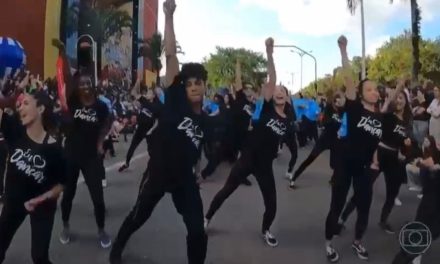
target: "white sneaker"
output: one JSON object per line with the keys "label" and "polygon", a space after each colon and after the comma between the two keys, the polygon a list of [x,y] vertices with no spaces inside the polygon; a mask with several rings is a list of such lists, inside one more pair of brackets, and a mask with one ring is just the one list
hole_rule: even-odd
{"label": "white sneaker", "polygon": [[419,256],[415,258],[412,262],[412,264],[421,264],[422,255],[419,255]]}
{"label": "white sneaker", "polygon": [[423,194],[418,194],[417,197],[418,199],[422,199],[423,198]]}
{"label": "white sneaker", "polygon": [[292,180],[293,176],[293,173],[291,172],[286,172],[285,177],[287,180]]}
{"label": "white sneaker", "polygon": [[337,251],[331,245],[326,247],[326,253],[328,261],[332,263],[335,263],[339,261],[339,255]]}
{"label": "white sneaker", "polygon": [[107,187],[107,180],[105,179],[103,180],[102,181],[102,187],[105,188]]}
{"label": "white sneaker", "polygon": [[278,246],[278,242],[273,234],[270,233],[270,231],[266,231],[263,235],[263,238],[267,245],[270,245],[268,246],[274,247]]}
{"label": "white sneaker", "polygon": [[210,220],[206,218],[204,218],[204,225],[205,233],[208,229],[208,225],[209,227]]}
{"label": "white sneaker", "polygon": [[402,202],[401,201],[398,197],[394,199],[396,200],[394,202],[396,207],[397,206],[402,206]]}

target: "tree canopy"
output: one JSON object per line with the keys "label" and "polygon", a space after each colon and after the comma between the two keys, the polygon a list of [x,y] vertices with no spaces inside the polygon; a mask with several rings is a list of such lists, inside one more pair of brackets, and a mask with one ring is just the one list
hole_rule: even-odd
{"label": "tree canopy", "polygon": [[208,73],[208,82],[214,87],[229,86],[233,84],[235,79],[235,67],[237,58],[240,61],[242,74],[242,81],[251,84],[255,87],[259,87],[261,85],[266,73],[266,60],[263,54],[242,48],[238,49],[221,47],[216,47],[216,52],[204,60],[204,64]]}
{"label": "tree canopy", "polygon": [[[366,62],[368,78],[384,84],[394,81],[403,76],[411,76],[412,70],[412,41],[410,32],[405,31],[403,34],[391,38],[378,49],[375,57],[367,57]],[[429,79],[440,84],[440,38],[436,40],[426,39],[420,39],[420,60],[421,64],[420,77],[423,79]],[[327,89],[340,89],[343,85],[343,79],[336,67],[332,75],[328,75],[322,78],[318,79],[318,92],[325,93]],[[352,60],[352,65],[353,75],[356,80],[359,79],[359,75],[361,62],[361,58],[355,56]],[[303,93],[315,94],[313,82],[304,88]]]}

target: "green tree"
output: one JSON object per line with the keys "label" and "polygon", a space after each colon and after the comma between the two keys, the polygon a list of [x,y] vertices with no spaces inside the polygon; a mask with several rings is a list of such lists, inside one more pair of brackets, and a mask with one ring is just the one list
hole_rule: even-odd
{"label": "green tree", "polygon": [[[369,69],[369,78],[385,83],[397,79],[403,75],[412,76],[413,70],[412,43],[412,35],[409,31],[391,39],[378,49],[376,56],[371,61]],[[426,40],[421,39],[420,42],[420,59],[421,63],[420,72],[420,77],[429,78],[430,74],[440,71],[440,41]]]}
{"label": "green tree", "polygon": [[241,65],[242,77],[243,82],[250,83],[256,88],[260,87],[265,76],[266,66],[267,61],[261,53],[256,52],[242,48],[238,49],[221,47],[216,47],[216,52],[208,57],[204,59],[204,64],[208,72],[208,81],[213,87],[217,88],[221,86],[229,86],[233,84],[235,79],[235,71],[236,59],[240,60]]}
{"label": "green tree", "polygon": [[[421,11],[418,4],[417,0],[410,0],[411,8],[411,33],[412,31],[411,37],[412,49],[410,54],[412,54],[411,71],[412,79],[414,82],[418,81],[422,65],[420,61],[420,44],[421,38],[420,33],[421,15]],[[347,5],[350,10],[353,14],[358,5],[360,0],[347,0]],[[390,4],[394,2],[394,0],[390,0]]]}
{"label": "green tree", "polygon": [[148,59],[151,63],[151,70],[157,72],[156,83],[159,84],[160,82],[160,71],[163,66],[161,60],[161,58],[164,53],[164,43],[163,38],[161,33],[158,32],[154,34],[148,39],[144,40],[139,40],[140,45],[139,50],[139,55]]}
{"label": "green tree", "polygon": [[[412,49],[412,67],[411,71],[412,75],[412,79],[415,83],[419,80],[419,76],[421,69],[422,65],[420,59],[420,44],[421,38],[420,34],[421,16],[421,11],[418,4],[417,0],[410,0],[411,10],[411,27],[412,33],[411,37]],[[390,0],[391,4],[394,0]]]}

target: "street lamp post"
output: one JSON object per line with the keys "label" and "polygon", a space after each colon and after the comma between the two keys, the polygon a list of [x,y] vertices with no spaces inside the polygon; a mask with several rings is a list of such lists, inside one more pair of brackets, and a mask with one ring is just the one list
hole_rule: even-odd
{"label": "street lamp post", "polygon": [[[300,57],[301,61],[300,78],[300,89],[304,88],[303,87],[303,56],[306,54],[303,52],[299,52],[295,50],[291,50],[291,52],[298,54]],[[312,51],[308,52],[311,53],[311,52]]]}
{"label": "street lamp post", "polygon": [[366,77],[366,57],[365,38],[365,30],[364,11],[364,1],[362,0],[360,0],[361,10],[361,14],[362,40],[362,79],[365,79]]}
{"label": "street lamp post", "polygon": [[317,61],[315,57],[311,53],[304,50],[294,45],[274,45],[274,47],[283,48],[294,48],[300,51],[306,55],[307,55],[313,59],[315,64],[315,82],[314,85],[316,94],[317,92]]}

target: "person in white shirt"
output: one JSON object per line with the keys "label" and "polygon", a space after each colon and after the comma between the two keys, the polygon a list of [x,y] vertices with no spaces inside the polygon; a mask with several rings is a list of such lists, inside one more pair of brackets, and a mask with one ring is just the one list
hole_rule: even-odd
{"label": "person in white shirt", "polygon": [[434,87],[434,98],[427,110],[427,111],[431,116],[429,126],[429,135],[433,136],[435,139],[438,148],[440,145],[440,92],[438,87]]}

